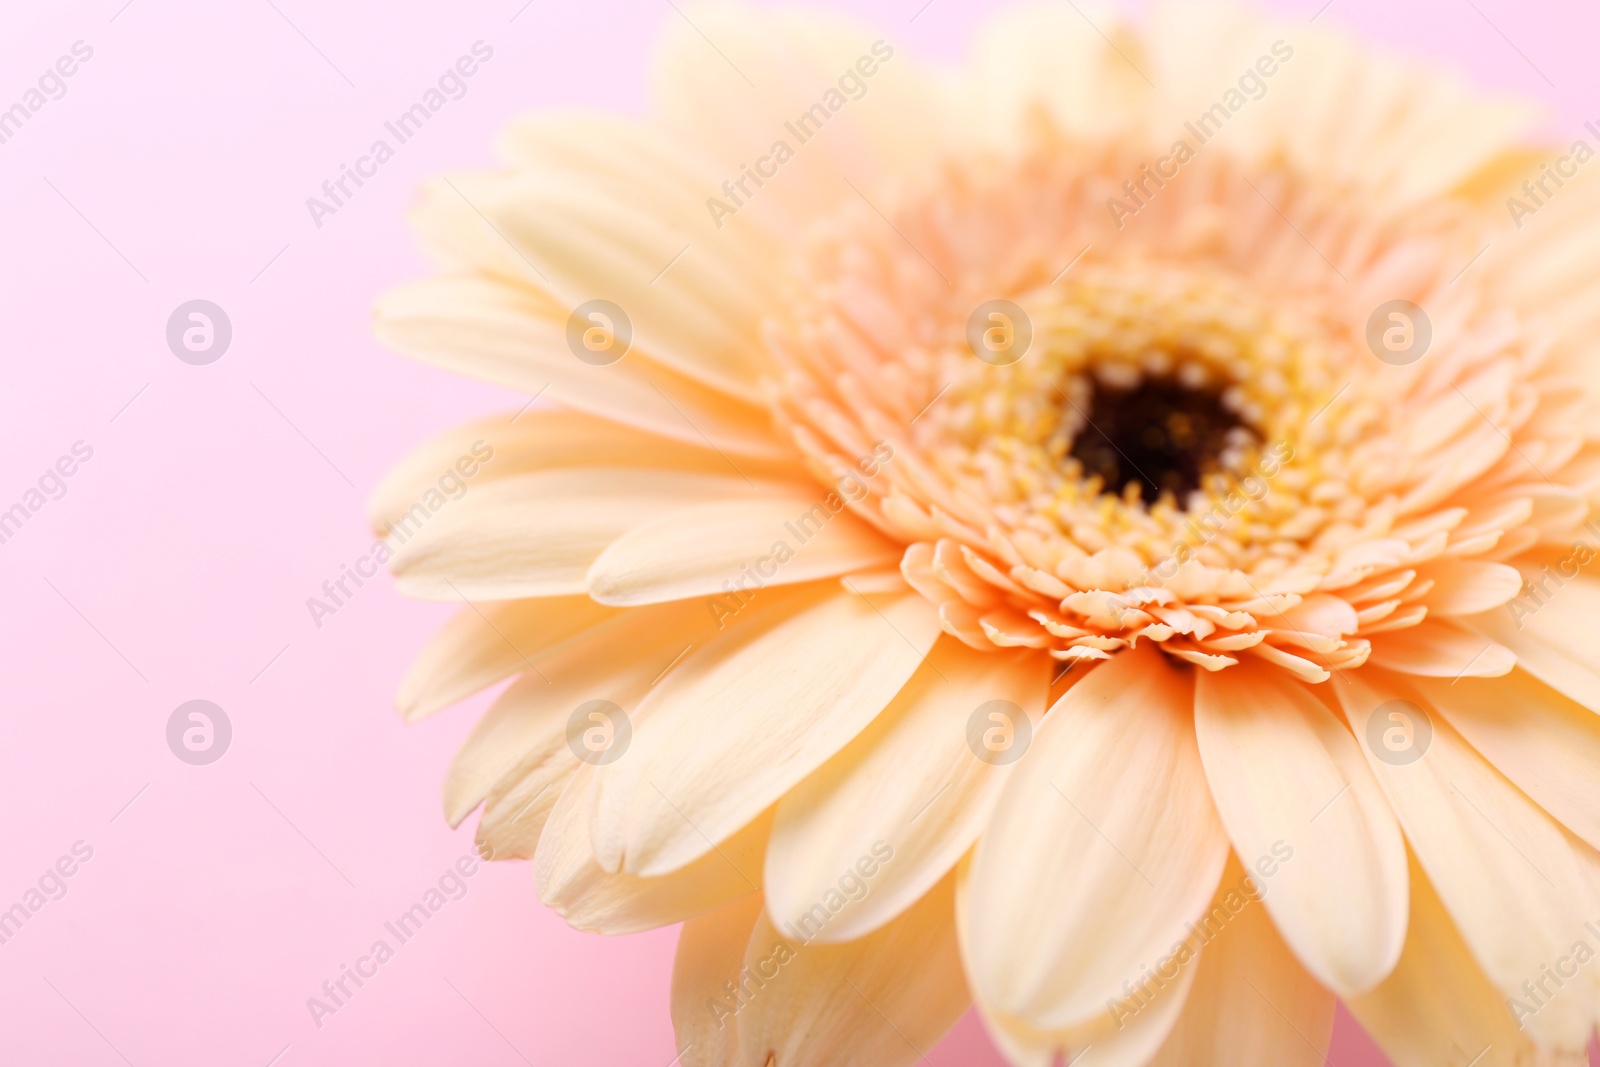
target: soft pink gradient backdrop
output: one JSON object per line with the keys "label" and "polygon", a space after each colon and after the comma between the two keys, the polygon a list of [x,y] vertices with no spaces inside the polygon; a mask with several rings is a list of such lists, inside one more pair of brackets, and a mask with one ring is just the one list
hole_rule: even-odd
{"label": "soft pink gradient backdrop", "polygon": [[[376,480],[408,447],[453,422],[522,404],[509,393],[428,369],[383,350],[369,337],[369,305],[380,291],[429,271],[401,217],[420,179],[436,171],[490,164],[495,131],[516,112],[566,103],[643,110],[647,48],[674,10],[668,3],[481,0],[453,3],[280,0],[101,0],[55,5],[8,4],[0,20],[0,107],[8,106],[80,38],[95,55],[0,153],[0,201],[6,206],[0,284],[6,387],[0,397],[0,511],[82,438],[95,455],[0,553],[0,655],[7,687],[0,787],[7,823],[0,858],[0,908],[10,904],[80,838],[95,850],[68,887],[0,951],[0,1062],[19,1064],[480,1064],[667,1065],[675,1055],[666,1006],[674,930],[614,940],[574,933],[537,904],[525,864],[489,867],[319,1031],[305,999],[356,957],[470,845],[470,826],[452,834],[441,819],[437,783],[483,701],[406,728],[389,701],[408,660],[449,609],[400,599],[382,577],[316,630],[304,601],[370,544],[361,505]],[[1480,80],[1552,102],[1565,140],[1600,113],[1599,24],[1591,5],[1466,0],[1335,0],[1318,21],[1464,66]],[[338,214],[314,229],[303,203],[478,38],[495,48],[494,60]],[[910,52],[948,61],[962,57],[985,5],[973,0],[922,0],[875,1],[852,6]],[[200,697],[220,703],[234,723],[232,750],[211,767],[183,765],[165,748],[164,725],[176,705]],[[168,313],[197,296],[218,302],[233,319],[232,350],[210,367],[180,364],[163,343]],[[928,1059],[939,1067],[1000,1063],[971,1017]],[[1361,1032],[1342,1019],[1331,1061],[1338,1067],[1383,1063]],[[1308,20],[1322,0],[1284,0],[1283,11]]]}

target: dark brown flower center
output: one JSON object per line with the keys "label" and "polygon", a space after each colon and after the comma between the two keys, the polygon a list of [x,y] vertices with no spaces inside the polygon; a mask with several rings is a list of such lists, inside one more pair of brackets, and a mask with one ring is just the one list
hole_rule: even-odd
{"label": "dark brown flower center", "polygon": [[1205,476],[1228,469],[1227,454],[1253,442],[1255,435],[1227,405],[1220,390],[1187,387],[1174,380],[1146,377],[1130,388],[1116,388],[1103,382],[1094,382],[1091,402],[1085,410],[1088,422],[1075,436],[1069,454],[1082,465],[1083,477],[1100,477],[1106,491],[1121,494],[1129,484],[1137,484],[1143,500],[1151,505],[1167,492],[1181,508],[1188,494],[1201,487]]}

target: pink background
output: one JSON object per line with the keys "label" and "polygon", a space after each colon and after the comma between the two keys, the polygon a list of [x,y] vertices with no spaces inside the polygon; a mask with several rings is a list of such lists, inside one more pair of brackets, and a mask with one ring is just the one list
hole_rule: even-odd
{"label": "pink background", "polygon": [[[304,602],[370,545],[361,505],[377,478],[411,445],[458,420],[520,406],[521,398],[409,362],[369,337],[369,308],[377,293],[429,270],[401,216],[421,178],[434,172],[492,164],[491,137],[516,112],[571,102],[642,111],[646,49],[675,10],[665,2],[519,1],[311,0],[100,0],[7,6],[0,18],[0,107],[8,106],[80,38],[95,55],[0,153],[0,202],[6,206],[0,285],[6,387],[0,395],[0,511],[13,504],[79,439],[94,455],[0,552],[0,653],[8,686],[0,781],[7,827],[0,855],[0,908],[11,904],[80,839],[94,855],[0,953],[0,1062],[11,1064],[527,1064],[667,1065],[675,1053],[666,1006],[674,930],[612,940],[575,933],[537,904],[526,864],[486,868],[319,1031],[304,1003],[470,848],[470,824],[453,834],[441,819],[437,784],[483,701],[407,728],[389,699],[409,659],[450,609],[401,599],[381,577],[317,630]],[[1554,103],[1564,141],[1600,115],[1599,22],[1590,5],[1458,0],[1335,0],[1321,18]],[[303,204],[478,38],[494,47],[494,60],[336,215],[315,229]],[[962,57],[985,5],[978,0],[931,0],[874,0],[854,7],[910,51],[946,61]],[[186,366],[166,349],[164,323],[177,304],[198,297],[218,302],[233,320],[232,348],[212,366]],[[165,723],[176,705],[198,697],[221,704],[234,724],[231,750],[210,767],[181,764],[165,746]],[[939,1067],[1000,1063],[971,1016],[928,1059]],[[1332,1064],[1381,1064],[1364,1035],[1342,1018]],[[1321,0],[1276,5],[1305,21]]]}

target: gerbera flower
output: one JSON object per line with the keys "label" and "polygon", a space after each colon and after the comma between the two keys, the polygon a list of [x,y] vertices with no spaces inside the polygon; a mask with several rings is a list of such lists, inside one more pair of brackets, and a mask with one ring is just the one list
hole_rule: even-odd
{"label": "gerbera flower", "polygon": [[[373,503],[402,592],[467,603],[404,682],[401,709],[415,719],[514,676],[466,742],[444,786],[452,826],[482,806],[477,839],[497,857],[532,857],[541,898],[579,928],[620,933],[684,920],[671,1008],[687,1065],[910,1064],[974,1002],[1018,1065],[1093,1052],[1088,1064],[1318,1064],[1340,998],[1400,1065],[1580,1063],[1600,1005],[1600,650],[1590,520],[1600,469],[1594,432],[1600,188],[1582,151],[1531,140],[1532,112],[1322,33],[1223,7],[1162,9],[1138,27],[1068,6],[999,20],[959,78],[934,77],[888,39],[812,15],[687,8],[661,53],[655,118],[541,114],[507,131],[504,170],[430,185],[416,220],[448,272],[385,297],[376,328],[397,349],[537,396],[540,404],[445,435],[406,461]],[[415,509],[440,472],[482,444],[461,498]]]}

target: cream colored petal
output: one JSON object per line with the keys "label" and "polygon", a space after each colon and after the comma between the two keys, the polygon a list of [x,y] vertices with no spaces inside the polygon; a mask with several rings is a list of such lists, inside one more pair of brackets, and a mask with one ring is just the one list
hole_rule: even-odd
{"label": "cream colored petal", "polygon": [[[1198,957],[1192,954],[1164,979],[1147,971],[1133,980],[1123,996],[1108,1000],[1106,1008],[1083,1025],[1057,1031],[1042,1031],[975,998],[975,1004],[1000,1049],[1016,1067],[1050,1067],[1058,1052],[1065,1063],[1074,1063],[1092,1049],[1097,1067],[1143,1067],[1162,1045],[1182,1011],[1198,969],[1194,962]],[[957,900],[958,934],[964,960],[971,960],[970,918],[970,856],[957,867]]]}
{"label": "cream colored petal", "polygon": [[1265,906],[1295,954],[1319,981],[1344,997],[1371,988],[1393,968],[1403,945],[1408,897],[1405,849],[1398,824],[1348,731],[1310,690],[1270,665],[1252,663],[1196,678],[1195,729],[1213,799],[1239,856],[1266,889]]}
{"label": "cream colored petal", "polygon": [[1555,570],[1548,575],[1528,563],[1519,568],[1530,585],[1523,594],[1505,606],[1464,621],[1474,629],[1510,649],[1522,668],[1590,709],[1600,710],[1600,644],[1594,640],[1596,620],[1600,618],[1600,578],[1584,574],[1566,579]]}
{"label": "cream colored petal", "polygon": [[[1353,673],[1336,690],[1346,715],[1417,856],[1483,971],[1505,997],[1523,996],[1522,984],[1540,978],[1542,968],[1569,954],[1600,906],[1593,887],[1594,851],[1569,835],[1473,751],[1442,716],[1422,708],[1424,697],[1403,678],[1370,668]],[[1526,1023],[1526,1030],[1543,1043],[1581,1049],[1592,1027],[1600,974],[1580,972],[1579,978]],[[1409,744],[1384,735],[1410,727]],[[1421,758],[1396,762],[1418,751]]]}
{"label": "cream colored petal", "polygon": [[687,1067],[737,1067],[739,1061],[738,1018],[728,999],[727,984],[739,978],[751,932],[762,909],[762,895],[754,893],[684,923],[678,942],[672,975],[671,1014],[681,1062]]}
{"label": "cream colored petal", "polygon": [[1042,105],[1066,131],[1093,136],[1149,129],[1154,92],[1147,79],[1148,60],[1124,19],[1098,5],[1089,5],[1086,14],[1064,5],[1009,9],[985,24],[978,38],[966,94],[974,135],[1009,144],[1026,131],[1029,108]]}
{"label": "cream colored petal", "polygon": [[1496,677],[1507,673],[1517,664],[1513,651],[1481,634],[1445,620],[1426,619],[1418,625],[1388,633],[1373,634],[1370,661],[1372,665],[1408,674],[1452,679],[1459,678]]}
{"label": "cream colored petal", "polygon": [[562,793],[582,764],[550,736],[545,747],[527,754],[516,769],[500,778],[487,793],[474,837],[481,853],[496,859],[530,859],[534,857],[543,830]]}
{"label": "cream colored petal", "polygon": [[[851,184],[872,198],[883,176],[925,165],[948,123],[949,89],[926,74],[901,43],[834,16],[805,11],[764,10],[733,3],[704,3],[685,8],[684,17],[671,20],[655,65],[655,95],[667,124],[678,136],[695,141],[719,172],[716,184],[700,193],[703,203],[715,197],[734,214],[717,213],[723,234],[752,225],[798,236],[819,210],[859,199]],[[771,173],[763,182],[745,178],[745,167]]]}
{"label": "cream colored petal", "polygon": [[1059,1029],[1091,1020],[1145,966],[1185,935],[1185,924],[1199,915],[1211,896],[1228,851],[1226,836],[1212,805],[1193,732],[1192,677],[1147,644],[1117,654],[1074,686],[1048,713],[1026,758],[1009,780],[975,854],[969,917],[972,931],[972,981],[987,1003],[1040,1029]]}
{"label": "cream colored petal", "polygon": [[[591,700],[608,700],[634,720],[640,715],[639,704],[653,680],[689,649],[704,643],[716,630],[711,614],[697,601],[627,610],[569,640],[539,659],[537,671],[530,669],[495,701],[474,727],[452,763],[444,784],[445,817],[455,826],[498,787],[508,789],[519,780],[538,773],[543,782],[559,781],[578,764],[568,742],[569,721],[580,706]],[[518,854],[506,840],[496,843],[500,854]],[[560,791],[558,786],[540,802],[546,811]],[[618,656],[617,649],[628,649],[628,656]]]}
{"label": "cream colored petal", "polygon": [[433,636],[415,660],[401,684],[395,703],[406,719],[414,721],[451,705],[530,666],[554,646],[617,613],[584,595],[486,603],[462,609]]}
{"label": "cream colored petal", "polygon": [[[1403,203],[1443,193],[1516,144],[1538,118],[1538,110],[1522,102],[1479,92],[1454,72],[1375,54],[1364,45],[1338,33],[1314,32],[1271,19],[1241,19],[1232,5],[1211,8],[1169,2],[1153,12],[1148,33],[1154,58],[1151,76],[1170,103],[1174,119],[1195,121],[1230,89],[1240,89],[1252,98],[1238,114],[1228,118],[1217,148],[1250,159],[1286,159],[1302,173],[1314,173],[1336,185],[1366,188],[1371,199]],[[1243,79],[1264,55],[1272,74],[1249,81]]]}
{"label": "cream colored petal", "polygon": [[1464,680],[1457,684],[1420,680],[1415,683],[1420,692],[1491,764],[1573,832],[1593,846],[1600,847],[1600,716],[1519,670],[1503,678]]}
{"label": "cream colored petal", "polygon": [[826,489],[819,487],[691,505],[673,510],[636,525],[604,550],[588,571],[589,592],[597,601],[614,605],[633,605],[692,597],[716,598],[727,612],[736,612],[746,593],[768,585],[804,582],[897,563],[900,549],[850,513],[829,508]]}
{"label": "cream colored petal", "polygon": [[1521,590],[1522,578],[1515,568],[1503,564],[1471,560],[1441,560],[1418,568],[1419,580],[1434,582],[1433,587],[1425,599],[1431,615],[1473,615],[1493,609],[1516,597]]}
{"label": "cream colored petal", "polygon": [[[1179,1020],[1149,1067],[1314,1067],[1324,1064],[1333,1025],[1335,998],[1304,970],[1260,905],[1248,902],[1205,944],[1198,962],[1198,971]],[[1226,885],[1243,872],[1234,861],[1222,881]]]}
{"label": "cream colored petal", "polygon": [[[1600,384],[1590,339],[1600,322],[1600,257],[1593,239],[1593,223],[1600,206],[1600,176],[1587,166],[1580,169],[1575,179],[1567,180],[1556,196],[1537,206],[1520,186],[1541,168],[1569,152],[1544,150],[1517,160],[1491,177],[1498,179],[1481,192],[1484,200],[1503,214],[1505,229],[1514,240],[1495,241],[1483,261],[1485,290],[1523,313],[1547,323],[1560,361],[1581,379],[1590,398],[1600,397]],[[1513,224],[1511,208],[1513,196],[1521,207]]]}
{"label": "cream colored petal", "polygon": [[[1394,971],[1372,991],[1346,1000],[1347,1007],[1397,1067],[1445,1067],[1472,1062],[1475,1067],[1522,1067],[1537,1062],[1529,1035],[1519,1032],[1505,999],[1483,974],[1427,877],[1412,857],[1410,918],[1405,948]],[[1580,1067],[1586,1059],[1566,1060],[1566,1067]]]}
{"label": "cream colored petal", "polygon": [[737,1016],[743,1062],[756,1065],[771,1062],[789,1067],[895,1067],[921,1061],[970,1006],[955,934],[953,877],[949,877],[891,922],[861,940],[840,944],[794,942],[773,927],[765,913],[757,921],[744,957],[747,994]]}
{"label": "cream colored petal", "polygon": [[620,307],[631,325],[632,343],[653,362],[706,387],[751,403],[761,399],[757,381],[768,365],[765,351],[758,343],[758,319],[775,297],[763,272],[729,254],[732,244],[674,224],[673,215],[651,212],[652,194],[619,195],[581,174],[540,168],[503,174],[457,173],[426,184],[413,217],[423,230],[470,227],[479,242],[501,241],[516,254],[513,260],[500,253],[491,271],[509,265],[524,286],[536,287],[559,307],[561,325],[573,310],[594,299],[604,299]]}
{"label": "cream colored petal", "polygon": [[368,523],[376,534],[384,537],[428,492],[456,498],[473,487],[525,469],[509,460],[525,430],[510,422],[510,415],[452,427],[415,447],[390,469],[367,499]]}
{"label": "cream colored petal", "polygon": [[[395,551],[389,565],[401,592],[418,598],[446,600],[502,600],[586,593],[588,567],[613,540],[647,518],[697,501],[744,496],[752,493],[752,485],[739,477],[634,468],[571,468],[530,473],[491,483],[436,510],[417,528],[398,527],[391,540]],[[755,492],[777,489],[768,483],[756,487]]]}
{"label": "cream colored petal", "polygon": [[525,285],[481,275],[453,275],[411,283],[386,293],[375,306],[374,332],[385,345],[427,362],[694,446],[707,444],[735,456],[783,457],[791,452],[773,436],[765,410],[733,399],[651,361],[642,347],[636,346],[611,365],[594,365],[579,359],[567,343],[569,309],[556,305]]}
{"label": "cream colored petal", "polygon": [[501,833],[489,840],[480,825],[480,837],[499,856],[520,856],[527,853],[509,838],[535,839],[566,778],[578,764],[566,743],[567,717],[582,699],[570,705],[559,695],[552,700],[544,699],[545,691],[556,687],[530,672],[500,695],[477,723],[457,753],[446,776],[443,793],[444,813],[451,826],[457,826],[502,783],[512,787],[520,780],[537,781],[534,793],[509,818],[501,819]]}
{"label": "cream colored petal", "polygon": [[[1059,1043],[1049,1035],[1033,1029],[1019,1020],[996,1011],[974,992],[973,1002],[992,1040],[1012,1067],[1053,1067]],[[965,969],[970,973],[972,953],[970,929],[970,886],[971,856],[970,852],[957,866],[955,871],[956,885],[955,913],[958,944]]]}
{"label": "cream colored petal", "polygon": [[[946,636],[882,714],[836,756],[792,790],[780,801],[767,861],[768,911],[779,928],[800,927],[822,941],[852,940],[877,929],[922,896],[950,870],[976,839],[1015,763],[1003,762],[1022,746],[1043,715],[1051,665],[1042,654],[979,653]],[[841,882],[846,882],[851,901],[835,912],[826,905],[839,897]],[[987,760],[986,735],[999,746]],[[891,857],[878,863],[873,849],[887,850]]]}
{"label": "cream colored petal", "polygon": [[879,596],[876,602],[825,583],[786,595],[782,589],[767,589],[715,640],[691,653],[640,702],[640,724],[627,757],[605,767],[600,777],[595,832],[596,855],[603,867],[647,876],[667,873],[696,859],[765,809],[854,737],[879,714],[919,666],[939,631],[934,609],[918,595]]}
{"label": "cream colored petal", "polygon": [[[537,470],[589,466],[662,467],[724,475],[739,473],[725,457],[702,443],[690,444],[584,412],[536,407],[450,428],[413,449],[389,471],[368,500],[368,519],[375,532],[384,536],[430,493],[457,498],[478,485]],[[742,456],[739,466],[753,477],[780,473],[776,464]]]}
{"label": "cream colored petal", "polygon": [[1172,959],[1165,966],[1176,974],[1160,978],[1154,972],[1159,963],[1136,976],[1120,997],[1109,998],[1101,1011],[1084,1024],[1048,1034],[1048,1041],[1060,1051],[1063,1062],[1071,1063],[1081,1058],[1103,1067],[1144,1067],[1165,1043],[1184,1011],[1199,974],[1198,956],[1190,955],[1187,963],[1177,964],[1176,946],[1170,946],[1159,960]]}
{"label": "cream colored petal", "polygon": [[691,864],[669,874],[652,878],[603,871],[594,861],[589,839],[588,817],[595,767],[583,764],[566,785],[540,836],[534,866],[539,899],[576,928],[606,934],[624,934],[676,923],[746,896],[760,889],[762,858],[771,824],[771,813],[761,816]]}
{"label": "cream colored petal", "polygon": [[667,222],[691,240],[714,244],[717,255],[741,271],[753,273],[768,288],[782,259],[781,235],[750,225],[733,227],[711,215],[706,198],[719,194],[725,175],[685,136],[662,123],[588,109],[543,111],[515,118],[497,141],[501,154],[517,167],[569,176],[598,187],[615,198],[642,208],[652,217]]}

